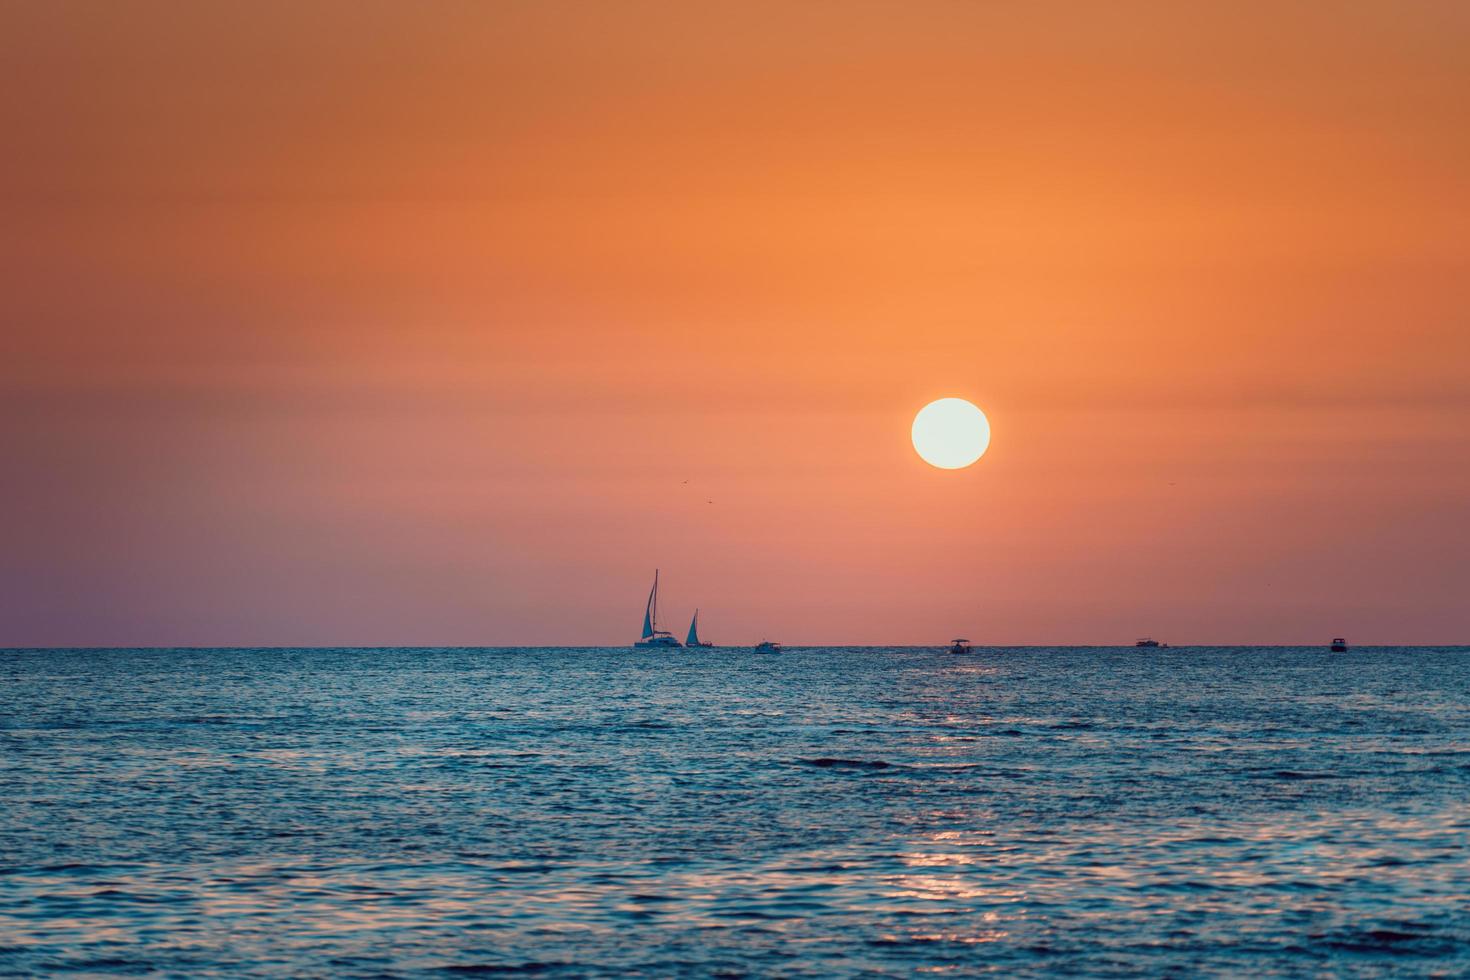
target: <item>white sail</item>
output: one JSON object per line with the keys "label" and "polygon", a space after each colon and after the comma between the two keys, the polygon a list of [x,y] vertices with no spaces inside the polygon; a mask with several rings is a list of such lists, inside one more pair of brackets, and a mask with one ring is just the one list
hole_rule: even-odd
{"label": "white sail", "polygon": [[698,611],[697,608],[693,616],[686,641],[686,646],[696,646],[700,643],[697,632],[697,625]]}
{"label": "white sail", "polygon": [[656,569],[655,580],[647,602],[641,638],[646,639],[652,636],[655,630],[655,608],[658,578],[658,574]]}

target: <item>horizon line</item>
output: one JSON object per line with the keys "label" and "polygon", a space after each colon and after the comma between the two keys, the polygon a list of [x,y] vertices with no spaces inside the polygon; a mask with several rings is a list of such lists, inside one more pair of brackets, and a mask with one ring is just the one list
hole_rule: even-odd
{"label": "horizon line", "polygon": [[[0,646],[0,653],[67,651],[99,651],[258,650],[262,651],[291,650],[463,650],[590,651],[641,650],[630,643],[616,644],[382,644],[368,645],[323,643],[311,644],[289,644],[169,644],[121,645],[84,644]],[[1131,643],[970,643],[972,650],[1024,649],[1028,650],[1147,649],[1152,651],[1246,649],[1315,649],[1328,647],[1329,643],[1241,643],[1213,642],[1172,644],[1159,647],[1139,647]],[[784,650],[945,650],[949,643],[920,644],[829,643],[825,644],[782,643]],[[1366,649],[1470,649],[1470,642],[1375,642],[1349,645],[1349,652]],[[660,648],[660,654],[669,650],[749,650],[756,644],[719,644],[709,647],[681,647]]]}

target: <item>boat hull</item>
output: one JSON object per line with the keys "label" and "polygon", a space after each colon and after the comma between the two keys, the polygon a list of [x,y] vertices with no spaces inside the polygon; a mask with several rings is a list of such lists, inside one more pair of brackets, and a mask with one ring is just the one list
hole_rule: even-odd
{"label": "boat hull", "polygon": [[683,645],[678,640],[671,637],[653,637],[655,638],[643,639],[634,642],[633,648],[681,648]]}

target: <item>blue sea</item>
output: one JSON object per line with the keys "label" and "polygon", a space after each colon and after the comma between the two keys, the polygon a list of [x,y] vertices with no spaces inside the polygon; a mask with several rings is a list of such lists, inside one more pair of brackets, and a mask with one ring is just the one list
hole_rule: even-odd
{"label": "blue sea", "polygon": [[368,978],[418,975],[681,976],[1467,976],[1470,967],[1470,649],[1095,648],[935,650],[819,648],[762,656],[739,650],[514,649],[21,650],[0,652],[0,974]]}

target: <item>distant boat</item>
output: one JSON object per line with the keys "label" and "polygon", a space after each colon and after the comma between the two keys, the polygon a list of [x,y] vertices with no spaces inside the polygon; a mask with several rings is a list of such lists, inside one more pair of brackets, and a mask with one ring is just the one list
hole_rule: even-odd
{"label": "distant boat", "polygon": [[632,646],[639,648],[678,648],[683,645],[669,632],[657,629],[657,612],[658,570],[655,571],[655,579],[646,606],[641,636]]}
{"label": "distant boat", "polygon": [[1348,648],[1347,641],[1343,638],[1339,637],[1332,640],[1330,647],[1330,652],[1347,652]]}
{"label": "distant boat", "polygon": [[782,645],[778,642],[774,641],[763,640],[754,647],[754,652],[761,653],[779,653],[783,651]]}
{"label": "distant boat", "polygon": [[714,647],[713,643],[709,641],[701,641],[697,633],[698,609],[696,609],[692,619],[685,644],[688,647]]}
{"label": "distant boat", "polygon": [[1168,644],[1160,642],[1151,638],[1144,637],[1137,640],[1135,646],[1139,648],[1168,648]]}
{"label": "distant boat", "polygon": [[969,640],[962,638],[953,639],[949,652],[952,654],[962,654],[971,652],[971,645]]}

